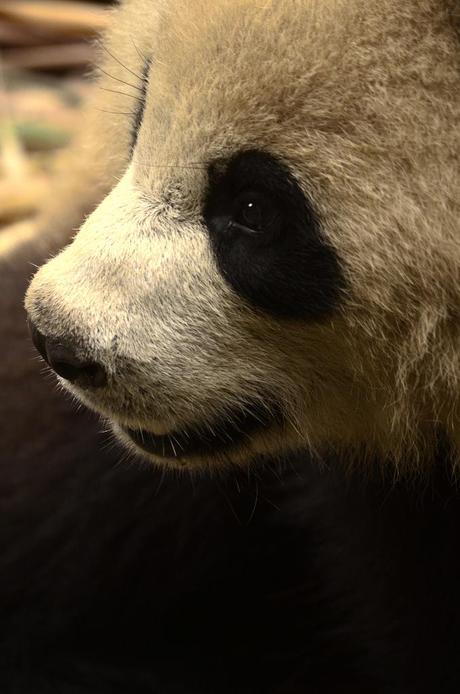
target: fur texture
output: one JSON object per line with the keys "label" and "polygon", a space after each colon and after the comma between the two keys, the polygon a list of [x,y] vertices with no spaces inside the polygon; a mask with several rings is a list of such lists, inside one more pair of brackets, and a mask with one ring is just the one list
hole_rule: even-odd
{"label": "fur texture", "polygon": [[[458,142],[458,82],[454,3],[427,1],[249,3],[235,0],[181,4],[128,0],[115,12],[99,85],[108,89],[140,88],[146,55],[152,61],[140,133],[132,133],[140,109],[127,116],[134,98],[95,89],[76,148],[62,160],[39,238],[0,252],[0,328],[2,336],[0,419],[0,689],[11,694],[97,694],[129,691],[138,694],[454,694],[460,690],[457,649],[460,620],[458,543],[459,501],[446,461],[456,459],[458,378],[458,243],[455,213]],[[226,156],[253,145],[282,159],[314,204],[324,234],[340,259],[348,283],[336,316],[322,323],[282,320],[256,310],[235,293],[219,273],[201,215],[210,158],[225,168]],[[41,377],[27,333],[22,297],[32,268],[69,241],[70,229],[116,186],[86,222],[75,241],[37,274],[28,297],[28,309],[44,331],[60,336],[75,335],[106,365],[112,377],[110,389],[98,396],[75,389],[96,411],[159,431],[197,419],[206,422],[242,400],[276,395],[293,424],[266,432],[223,456],[185,462],[212,468],[213,476],[177,479],[170,470],[119,464],[120,450],[103,447],[97,422],[86,412],[78,412]],[[390,479],[362,481],[362,474],[345,476],[329,449],[331,442],[346,464],[348,447],[375,469],[377,462],[430,466],[422,487]],[[215,467],[230,460],[243,463],[268,451],[263,464],[221,478]],[[320,447],[322,461],[305,451]]]}
{"label": "fur texture", "polygon": [[[59,213],[74,219],[121,179],[84,224],[72,244],[37,273],[28,294],[27,309],[42,332],[58,339],[78,336],[85,353],[102,362],[110,374],[109,387],[96,393],[70,388],[85,403],[110,418],[122,437],[120,426],[137,427],[156,434],[212,425],[214,416],[229,416],[245,402],[280,404],[285,420],[218,455],[190,459],[179,454],[167,462],[197,467],[246,462],[260,454],[282,455],[308,446],[321,451],[325,444],[394,462],[399,468],[429,465],[440,430],[449,437],[458,458],[459,331],[458,154],[460,85],[454,3],[426,0],[369,2],[336,0],[257,4],[232,0],[152,3],[144,0],[129,0],[116,12],[99,86],[129,91],[130,97],[99,90],[88,107],[88,124],[77,146],[77,181],[84,194],[73,191],[69,209],[64,195],[59,197]],[[339,307],[334,316],[321,322],[284,321],[254,310],[226,282],[217,268],[202,217],[208,166],[254,146],[278,157],[287,165],[318,212],[323,238],[334,248],[346,280]],[[132,158],[129,110],[135,110],[145,64],[150,65],[142,122]]]}
{"label": "fur texture", "polygon": [[41,262],[44,251],[31,246],[2,265],[0,276],[0,315],[4,351],[0,366],[1,397],[0,507],[0,690],[9,694],[124,694],[385,694],[457,694],[460,684],[456,642],[460,623],[458,541],[460,498],[447,478],[443,449],[425,487],[375,480],[363,486],[361,477],[343,476],[335,459],[328,458],[328,470],[319,471],[319,464],[304,454],[285,460],[283,466],[267,464],[253,471],[189,479],[151,466],[127,465],[120,450],[103,437],[96,419],[76,408],[44,379],[27,334],[22,298],[32,263]]}

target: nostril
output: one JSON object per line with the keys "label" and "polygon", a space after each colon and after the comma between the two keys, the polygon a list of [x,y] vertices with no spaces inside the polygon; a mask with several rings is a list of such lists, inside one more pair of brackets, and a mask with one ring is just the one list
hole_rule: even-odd
{"label": "nostril", "polygon": [[82,387],[88,386],[94,388],[99,388],[107,384],[107,378],[105,370],[102,365],[96,362],[81,359],[74,353],[72,349],[60,342],[54,342],[47,339],[46,344],[47,362],[56,373],[63,378]]}
{"label": "nostril", "polygon": [[28,321],[33,342],[36,348],[47,363],[58,375],[72,383],[84,387],[99,388],[106,385],[107,381],[107,375],[105,369],[100,363],[93,361],[85,360],[79,357],[71,346],[60,341],[45,337],[36,327],[31,321]]}
{"label": "nostril", "polygon": [[56,361],[50,358],[49,365],[58,375],[72,383],[82,386],[89,386],[95,388],[103,387],[107,382],[106,372],[100,364],[93,362],[87,362],[77,366],[64,361]]}
{"label": "nostril", "polygon": [[48,361],[46,350],[46,340],[44,336],[37,328],[33,322],[29,319],[28,321],[29,329],[33,343],[35,347],[45,361]]}

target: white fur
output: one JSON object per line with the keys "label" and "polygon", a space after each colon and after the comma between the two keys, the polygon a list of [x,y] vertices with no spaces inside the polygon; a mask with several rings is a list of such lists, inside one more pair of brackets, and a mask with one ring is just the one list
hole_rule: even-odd
{"label": "white fur", "polygon": [[[198,466],[247,461],[261,451],[278,455],[305,445],[321,450],[325,445],[392,460],[398,465],[428,465],[440,429],[450,438],[458,460],[460,441],[459,383],[460,230],[458,220],[460,87],[458,37],[455,30],[454,3],[447,0],[296,0],[256,3],[245,0],[193,0],[188,3],[127,0],[115,14],[102,64],[104,71],[133,85],[129,88],[103,74],[98,86],[137,94],[145,54],[152,59],[144,118],[132,162],[129,155],[130,117],[97,111],[133,109],[133,98],[96,89],[87,109],[88,123],[73,152],[61,164],[73,173],[47,215],[52,231],[73,222],[107,192],[112,190],[85,222],[73,243],[38,272],[27,295],[27,308],[43,332],[57,335],[77,328],[113,376],[113,385],[101,394],[83,396],[86,403],[116,422],[160,432],[208,422],[247,399],[274,397],[283,405],[288,425],[265,432],[217,457],[182,461]],[[208,162],[250,147],[265,149],[285,161],[319,210],[323,231],[340,258],[347,281],[348,293],[335,317],[321,325],[277,320],[249,308],[227,285],[216,267],[201,216]]]}

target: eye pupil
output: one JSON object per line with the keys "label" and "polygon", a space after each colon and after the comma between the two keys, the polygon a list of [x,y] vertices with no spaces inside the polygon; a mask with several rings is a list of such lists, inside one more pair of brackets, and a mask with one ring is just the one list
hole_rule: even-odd
{"label": "eye pupil", "polygon": [[238,234],[238,238],[251,237],[259,242],[264,242],[271,238],[279,231],[281,220],[281,216],[279,208],[276,203],[268,194],[258,191],[247,190],[234,197],[231,214],[229,215],[227,229],[232,233]]}
{"label": "eye pupil", "polygon": [[242,220],[243,224],[251,229],[256,230],[260,230],[263,225],[263,211],[261,205],[253,200],[249,200],[243,204],[241,211]]}

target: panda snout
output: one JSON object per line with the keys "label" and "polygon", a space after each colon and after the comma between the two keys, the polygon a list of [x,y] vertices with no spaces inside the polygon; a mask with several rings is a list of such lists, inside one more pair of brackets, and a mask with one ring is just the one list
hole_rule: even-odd
{"label": "panda snout", "polygon": [[99,388],[107,385],[107,374],[103,365],[96,361],[79,356],[78,351],[79,346],[72,338],[58,339],[45,336],[29,318],[29,328],[34,346],[49,366],[60,376],[71,383],[84,388]]}

